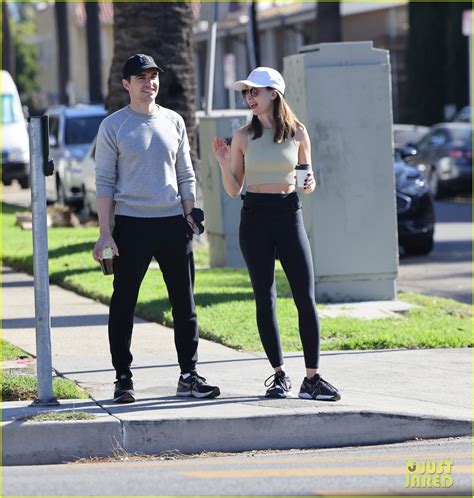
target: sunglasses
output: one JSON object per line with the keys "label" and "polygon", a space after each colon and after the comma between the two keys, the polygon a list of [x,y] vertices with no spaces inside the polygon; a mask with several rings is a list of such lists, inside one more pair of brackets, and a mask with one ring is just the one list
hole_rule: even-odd
{"label": "sunglasses", "polygon": [[258,96],[261,89],[260,88],[252,87],[247,89],[242,90],[242,95],[244,99],[247,97],[247,94],[251,94],[249,95],[254,98]]}

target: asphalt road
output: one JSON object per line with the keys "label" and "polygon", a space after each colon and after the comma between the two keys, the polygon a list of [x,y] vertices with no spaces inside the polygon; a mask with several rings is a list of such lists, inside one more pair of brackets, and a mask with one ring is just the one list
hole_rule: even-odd
{"label": "asphalt road", "polygon": [[[397,285],[399,290],[414,291],[444,297],[452,298],[465,303],[472,303],[472,270],[471,266],[472,258],[472,202],[470,198],[456,200],[436,201],[435,247],[431,254],[427,256],[400,258],[399,274]],[[30,206],[30,190],[22,190],[15,182],[9,187],[2,187],[2,199],[6,202],[26,206]]]}
{"label": "asphalt road", "polygon": [[399,274],[397,285],[399,290],[413,291],[450,298],[466,303],[471,304],[472,300],[472,200],[454,202],[446,200],[436,202],[435,246],[432,252],[427,256],[400,258]]}
{"label": "asphalt road", "polygon": [[[391,445],[318,450],[275,452],[256,452],[216,457],[188,457],[171,460],[152,458],[142,459],[129,457],[109,462],[92,461],[62,465],[6,467],[2,468],[3,484],[3,496],[92,496],[155,496],[248,495],[394,495],[435,494],[472,496],[472,438],[417,441]],[[440,478],[434,478],[439,471]],[[443,483],[449,487],[439,487]]]}

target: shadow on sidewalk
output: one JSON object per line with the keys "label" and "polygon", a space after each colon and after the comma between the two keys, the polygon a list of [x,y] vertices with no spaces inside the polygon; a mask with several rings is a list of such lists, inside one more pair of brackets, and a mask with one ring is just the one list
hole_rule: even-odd
{"label": "shadow on sidewalk", "polygon": [[[96,400],[97,404],[111,414],[116,415],[148,411],[181,409],[186,410],[193,409],[197,407],[216,406],[232,404],[249,403],[267,401],[270,399],[263,396],[236,396],[232,397],[208,399],[190,398],[185,398],[174,396],[156,396],[149,398],[139,398],[137,402],[126,404],[119,404],[113,403],[112,399],[108,399]],[[276,399],[272,401],[282,401]],[[142,419],[139,423],[143,423]]]}
{"label": "shadow on sidewalk", "polygon": [[[94,314],[90,315],[52,316],[51,318],[51,327],[55,328],[82,327],[87,326],[107,326],[108,322],[108,314]],[[2,319],[2,325],[3,329],[18,329],[35,328],[35,318],[16,318],[14,319]]]}
{"label": "shadow on sidewalk", "polygon": [[[242,358],[230,358],[217,360],[199,361],[198,366],[218,364],[229,363],[237,363],[244,362],[259,361],[267,363],[268,360],[263,352],[251,353],[240,352],[236,351],[236,354],[245,355],[250,355]],[[390,350],[374,350],[344,351],[329,352],[325,351],[321,352],[322,357],[351,355],[389,353],[406,352],[406,349],[392,349]],[[103,368],[105,369],[62,371],[59,373],[64,376],[71,376],[85,374],[115,372],[113,368]],[[161,364],[137,366],[132,365],[131,369],[134,371],[152,369],[179,368],[178,363],[173,363],[171,364]],[[304,357],[302,353],[284,354],[284,360],[293,359],[300,359]]]}

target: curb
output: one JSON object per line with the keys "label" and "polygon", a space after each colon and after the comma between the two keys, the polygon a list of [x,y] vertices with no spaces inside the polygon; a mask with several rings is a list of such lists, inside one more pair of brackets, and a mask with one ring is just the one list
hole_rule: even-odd
{"label": "curb", "polygon": [[31,422],[17,421],[3,425],[3,466],[45,464],[54,464],[92,457],[110,457],[117,451],[144,454],[157,454],[167,451],[176,451],[186,454],[206,452],[239,452],[255,450],[278,450],[339,447],[395,443],[419,438],[426,439],[467,436],[472,434],[472,420],[428,417],[376,412],[347,412],[343,413],[298,414],[250,417],[181,419],[146,421],[122,421],[107,419],[92,421],[60,422]]}
{"label": "curb", "polygon": [[76,460],[80,458],[99,457],[109,457],[119,448],[123,438],[121,422],[110,418],[91,421],[57,422],[38,422],[19,420],[9,423],[4,423],[2,427],[2,466],[47,464],[56,464]]}

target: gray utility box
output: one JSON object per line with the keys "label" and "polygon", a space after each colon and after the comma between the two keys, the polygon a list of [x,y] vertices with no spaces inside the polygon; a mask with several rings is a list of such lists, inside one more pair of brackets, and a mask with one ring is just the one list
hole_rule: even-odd
{"label": "gray utility box", "polygon": [[396,295],[395,281],[398,267],[398,251],[395,188],[392,149],[392,115],[389,53],[385,50],[374,49],[371,42],[323,44],[303,47],[298,55],[286,57],[284,61],[284,75],[287,87],[286,99],[301,121],[306,125],[312,144],[312,163],[318,185],[313,195],[302,195],[305,225],[310,241],[315,269],[317,301],[338,302],[394,299]]}
{"label": "gray utility box", "polygon": [[205,224],[209,242],[210,260],[211,267],[222,266],[241,268],[246,266],[240,251],[238,236],[240,217],[240,212],[242,204],[240,197],[233,199],[225,192],[222,182],[220,167],[212,152],[212,139],[217,136],[228,139],[229,143],[234,131],[246,123],[249,115],[249,110],[217,110],[207,115],[201,116],[199,120],[199,138],[201,162],[201,178],[205,219]]}

